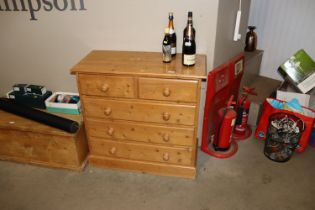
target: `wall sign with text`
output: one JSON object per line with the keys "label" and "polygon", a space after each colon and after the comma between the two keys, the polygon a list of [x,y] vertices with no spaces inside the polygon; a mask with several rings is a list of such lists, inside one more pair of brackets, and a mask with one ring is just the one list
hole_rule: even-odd
{"label": "wall sign with text", "polygon": [[0,0],[0,12],[29,12],[30,16],[30,20],[38,20],[36,16],[36,12],[40,11],[44,11],[49,12],[55,10],[60,11],[60,12],[69,10],[70,11],[81,11],[86,10],[84,3],[84,0]]}

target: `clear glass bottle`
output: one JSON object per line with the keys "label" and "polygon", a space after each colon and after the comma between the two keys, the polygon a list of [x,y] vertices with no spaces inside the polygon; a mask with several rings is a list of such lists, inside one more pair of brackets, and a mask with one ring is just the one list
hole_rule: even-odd
{"label": "clear glass bottle", "polygon": [[162,44],[162,50],[163,58],[163,62],[167,63],[171,62],[172,58],[171,49],[171,40],[169,32],[169,28],[165,28],[164,35],[165,33],[164,38]]}

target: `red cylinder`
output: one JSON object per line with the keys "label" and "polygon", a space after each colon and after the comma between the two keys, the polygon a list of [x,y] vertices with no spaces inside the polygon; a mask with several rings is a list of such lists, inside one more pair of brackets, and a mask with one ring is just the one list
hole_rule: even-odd
{"label": "red cylinder", "polygon": [[216,126],[215,132],[213,145],[215,150],[218,151],[224,151],[229,149],[231,142],[231,138],[233,130],[235,123],[236,113],[233,109],[229,108],[223,108],[218,111],[218,116],[216,122],[217,128]]}
{"label": "red cylinder", "polygon": [[[247,100],[242,103],[244,104],[237,106],[239,107],[238,111],[239,110],[242,110],[241,113],[237,113],[241,119],[239,122],[237,121],[235,126],[234,133],[238,135],[245,135],[248,123],[248,119],[250,104],[251,104],[249,100]],[[242,106],[243,107],[240,107],[238,106]]]}

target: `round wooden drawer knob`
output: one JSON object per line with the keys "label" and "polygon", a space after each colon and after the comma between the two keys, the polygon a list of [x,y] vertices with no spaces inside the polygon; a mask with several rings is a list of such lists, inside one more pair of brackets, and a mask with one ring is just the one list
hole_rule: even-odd
{"label": "round wooden drawer knob", "polygon": [[171,90],[169,88],[165,88],[163,91],[163,95],[166,97],[169,97],[171,94]]}
{"label": "round wooden drawer knob", "polygon": [[163,137],[163,141],[168,142],[169,142],[170,138],[169,134],[164,134]]}
{"label": "round wooden drawer knob", "polygon": [[103,84],[101,88],[102,92],[107,92],[109,89],[109,85],[105,83],[106,84]]}
{"label": "round wooden drawer knob", "polygon": [[117,150],[116,147],[112,147],[110,150],[110,154],[114,154],[113,155],[115,154]]}
{"label": "round wooden drawer knob", "polygon": [[110,127],[107,132],[107,133],[109,136],[113,136],[115,130],[113,129],[115,128]]}
{"label": "round wooden drawer knob", "polygon": [[168,161],[169,159],[169,154],[168,153],[164,153],[163,155],[163,159],[164,161]]}
{"label": "round wooden drawer knob", "polygon": [[112,109],[109,107],[107,107],[104,112],[105,115],[108,116],[112,113]]}
{"label": "round wooden drawer knob", "polygon": [[166,112],[164,112],[163,115],[163,119],[164,121],[168,121],[169,120],[171,116],[170,113]]}

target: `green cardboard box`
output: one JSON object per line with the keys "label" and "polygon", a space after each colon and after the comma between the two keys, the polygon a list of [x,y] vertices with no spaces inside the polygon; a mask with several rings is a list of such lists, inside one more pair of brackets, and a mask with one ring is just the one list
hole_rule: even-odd
{"label": "green cardboard box", "polygon": [[293,55],[278,68],[278,71],[283,78],[289,81],[299,89],[302,93],[306,93],[308,92],[315,87],[315,63],[313,59],[302,49],[298,51]]}

